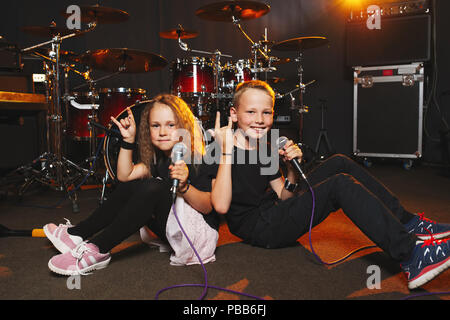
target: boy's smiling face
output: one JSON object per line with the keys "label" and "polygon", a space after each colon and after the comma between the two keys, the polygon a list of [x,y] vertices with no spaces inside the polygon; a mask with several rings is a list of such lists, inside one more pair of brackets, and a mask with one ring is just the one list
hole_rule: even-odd
{"label": "boy's smiling face", "polygon": [[237,122],[239,129],[243,130],[247,136],[253,139],[259,139],[265,135],[266,135],[272,126],[273,122],[273,104],[272,97],[263,90],[254,88],[249,88],[242,93],[239,99],[239,104],[230,108],[230,115],[233,122]]}

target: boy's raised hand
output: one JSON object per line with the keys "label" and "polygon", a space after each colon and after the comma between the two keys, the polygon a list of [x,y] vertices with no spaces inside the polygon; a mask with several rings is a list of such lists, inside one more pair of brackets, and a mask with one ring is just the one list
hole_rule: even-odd
{"label": "boy's raised hand", "polygon": [[115,118],[111,116],[111,120],[117,125],[119,129],[124,141],[129,143],[133,143],[135,142],[136,130],[136,125],[134,117],[132,112],[130,108],[128,107],[126,108],[128,115],[128,116],[124,118],[119,121]]}
{"label": "boy's raised hand", "polygon": [[220,112],[218,111],[216,115],[215,126],[214,130],[213,135],[216,141],[218,142],[222,149],[222,153],[232,153],[233,148],[234,144],[232,128],[232,122],[231,117],[229,117],[227,126],[221,127],[220,126]]}

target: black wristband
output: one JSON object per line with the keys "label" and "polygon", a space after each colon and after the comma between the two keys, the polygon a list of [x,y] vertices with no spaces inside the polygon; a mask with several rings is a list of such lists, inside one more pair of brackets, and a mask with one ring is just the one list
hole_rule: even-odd
{"label": "black wristband", "polygon": [[128,142],[122,140],[120,146],[122,148],[128,150],[134,150],[136,147],[136,142],[132,143],[128,143]]}
{"label": "black wristband", "polygon": [[286,177],[285,182],[284,188],[288,191],[291,192],[293,192],[297,189],[298,185],[297,183],[291,183]]}
{"label": "black wristband", "polygon": [[186,187],[187,185],[186,190],[182,191],[183,192],[179,191],[180,194],[185,194],[189,189],[190,185],[190,181],[188,178],[187,182]]}

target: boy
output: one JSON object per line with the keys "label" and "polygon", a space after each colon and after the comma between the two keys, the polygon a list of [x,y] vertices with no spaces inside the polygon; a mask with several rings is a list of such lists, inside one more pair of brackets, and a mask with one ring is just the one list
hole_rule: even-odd
{"label": "boy", "polygon": [[[230,231],[251,245],[267,248],[278,248],[292,245],[300,236],[308,231],[312,212],[311,192],[295,193],[299,180],[299,174],[289,162],[294,159],[301,161],[303,152],[292,141],[288,141],[278,153],[287,164],[286,180],[279,171],[271,175],[262,175],[261,170],[266,166],[260,162],[239,164],[235,155],[245,153],[245,159],[259,158],[258,148],[265,146],[262,142],[268,133],[273,123],[274,92],[265,82],[254,80],[239,84],[236,89],[228,125],[220,129],[220,115],[216,118],[215,139],[222,148],[221,158],[216,177],[213,181],[211,196],[213,207],[218,213],[225,214]],[[408,288],[413,289],[423,285],[450,266],[450,243],[445,240],[435,240],[450,235],[450,225],[434,223],[421,215],[417,216],[406,211],[395,196],[375,178],[346,156],[335,155],[310,172],[307,178],[314,192],[315,211],[312,226],[319,224],[332,212],[342,208],[345,213],[374,243],[399,262],[408,279]],[[239,129],[233,133],[231,129],[234,122]]]}

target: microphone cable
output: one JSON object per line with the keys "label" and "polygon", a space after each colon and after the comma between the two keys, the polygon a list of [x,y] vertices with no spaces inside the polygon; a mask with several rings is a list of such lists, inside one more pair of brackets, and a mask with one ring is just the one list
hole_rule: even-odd
{"label": "microphone cable", "polygon": [[189,244],[197,258],[202,268],[204,276],[204,284],[182,284],[170,286],[159,290],[155,296],[155,300],[158,300],[160,294],[165,291],[177,288],[184,287],[203,287],[203,291],[201,295],[197,300],[203,300],[207,294],[208,288],[214,289],[240,295],[258,300],[265,300],[263,298],[249,294],[229,289],[211,285],[208,284],[208,280],[207,271],[203,262],[201,258],[190,239],[186,233],[182,225],[176,212],[175,205],[176,198],[172,204],[172,209],[177,222],[182,232]]}
{"label": "microphone cable", "polygon": [[343,257],[336,260],[330,262],[326,262],[321,259],[314,249],[314,248],[312,244],[312,233],[313,223],[315,211],[315,203],[316,199],[315,196],[314,191],[308,180],[304,177],[305,182],[306,182],[310,192],[311,192],[312,204],[312,209],[309,228],[309,236],[308,234],[309,243],[311,250],[312,253],[319,263],[329,266],[334,265],[346,260],[347,259],[354,254],[363,250],[364,250],[377,247],[375,246],[377,245],[369,245],[361,247],[352,251]]}
{"label": "microphone cable", "polygon": [[[315,208],[315,195],[313,189],[310,184],[308,180],[304,178],[306,182],[311,193],[312,201],[312,210],[309,229],[309,244],[312,252],[314,256],[321,264],[329,266],[337,264],[344,261],[354,254],[361,251],[368,249],[374,248],[378,247],[375,245],[369,245],[361,247],[352,251],[343,257],[338,259],[334,261],[328,262],[323,261],[320,257],[315,251],[312,244],[312,231],[313,223]],[[401,300],[407,300],[416,298],[420,297],[436,295],[446,295],[450,294],[450,291],[442,291],[440,292],[429,292],[416,294],[407,296],[402,298]]]}

